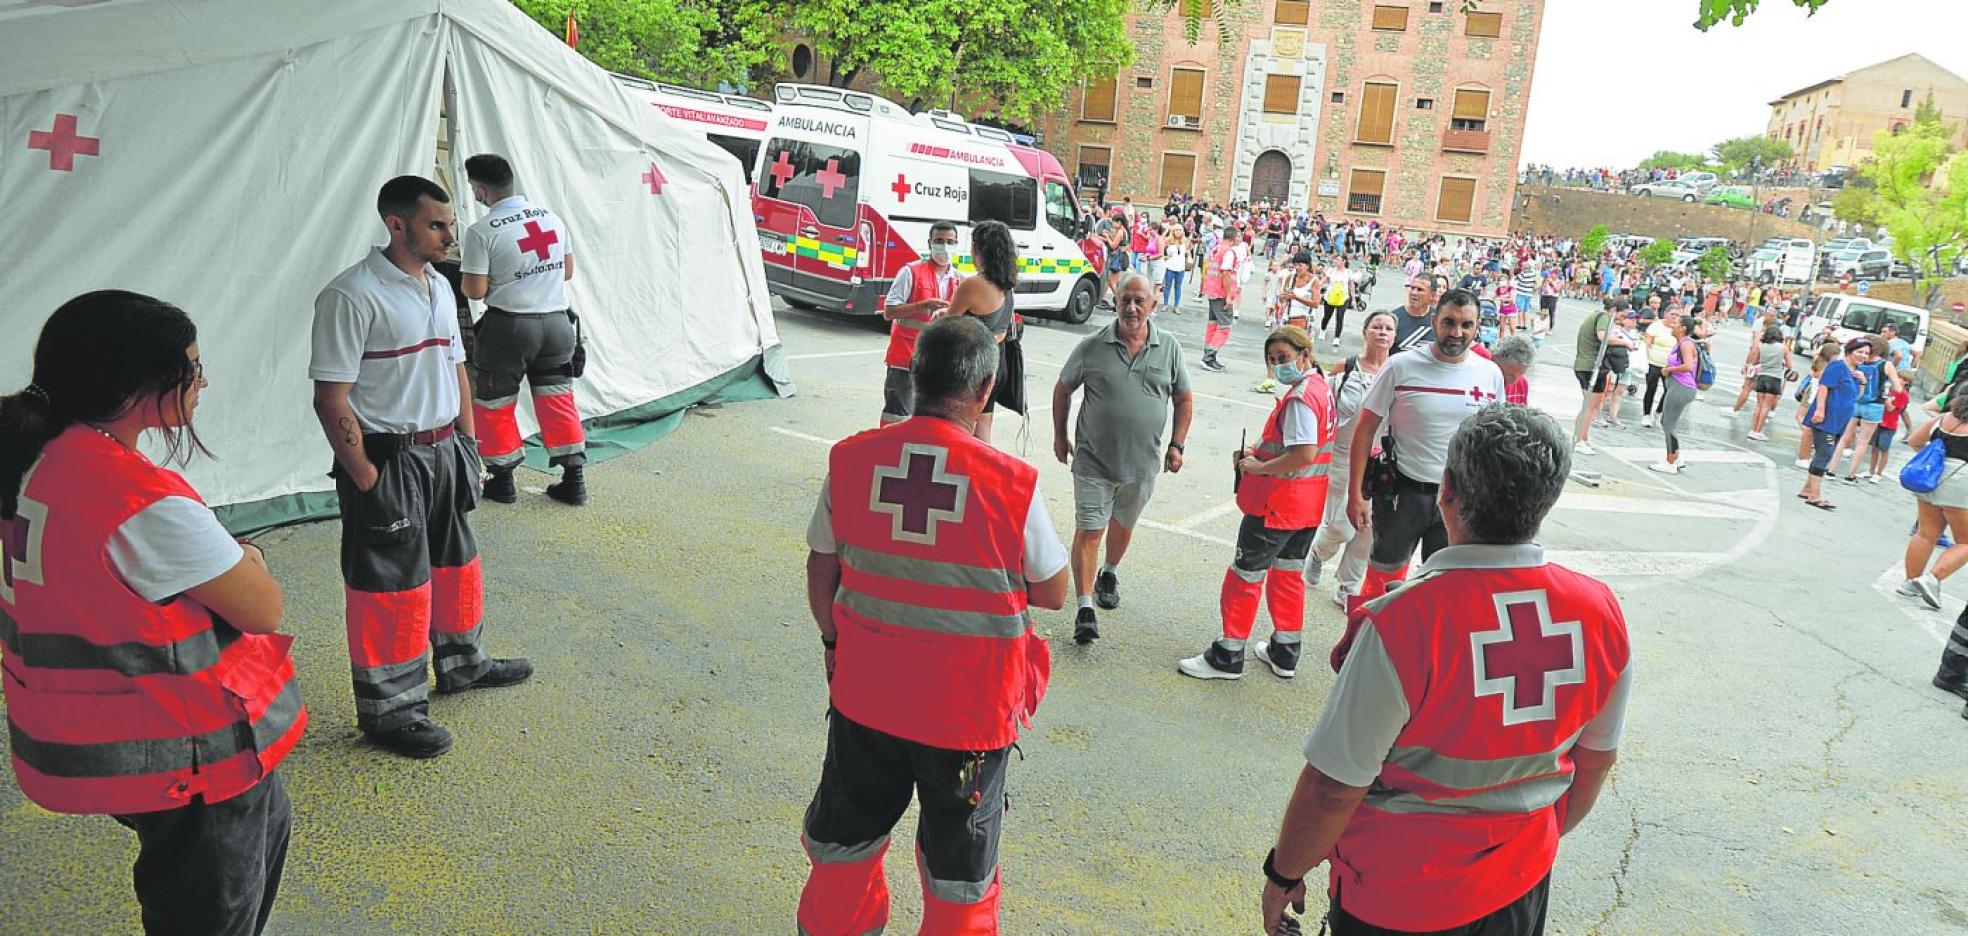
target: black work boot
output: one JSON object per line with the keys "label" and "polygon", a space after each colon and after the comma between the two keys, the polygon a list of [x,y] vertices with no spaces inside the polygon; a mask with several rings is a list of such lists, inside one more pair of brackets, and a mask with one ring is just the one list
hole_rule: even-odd
{"label": "black work boot", "polygon": [[381,748],[402,756],[420,759],[428,759],[444,754],[453,746],[453,735],[447,730],[427,720],[421,720],[391,731],[367,735],[368,740]]}
{"label": "black work boot", "polygon": [[517,491],[512,467],[490,467],[489,476],[483,483],[482,494],[484,499],[506,504],[517,503]]}
{"label": "black work boot", "polygon": [[546,494],[556,501],[573,506],[581,506],[587,503],[588,497],[584,479],[584,465],[569,464],[564,467],[561,479],[546,488]]}
{"label": "black work boot", "polygon": [[1184,674],[1201,679],[1220,679],[1233,680],[1242,678],[1244,666],[1244,649],[1226,650],[1220,643],[1213,641],[1202,654],[1179,661],[1178,670]]}
{"label": "black work boot", "polygon": [[1302,645],[1299,641],[1281,642],[1274,636],[1270,641],[1260,640],[1253,643],[1252,649],[1271,669],[1278,677],[1286,679],[1293,678],[1301,655]]}
{"label": "black work boot", "polygon": [[1964,646],[1961,635],[1968,632],[1968,607],[1964,607],[1955,624],[1955,630],[1944,647],[1939,668],[1933,679],[1933,685],[1968,700],[1968,651],[1968,646]]}

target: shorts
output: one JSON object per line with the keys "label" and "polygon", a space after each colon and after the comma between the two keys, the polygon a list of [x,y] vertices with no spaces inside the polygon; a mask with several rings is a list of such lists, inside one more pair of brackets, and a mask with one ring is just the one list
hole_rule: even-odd
{"label": "shorts", "polygon": [[1555,312],[1558,306],[1559,296],[1540,296],[1540,308],[1548,314]]}
{"label": "shorts", "polygon": [[1590,392],[1604,389],[1612,372],[1602,366],[1597,372],[1595,381],[1593,372],[1585,371],[1573,371],[1581,389]]}
{"label": "shorts", "polygon": [[1111,252],[1108,258],[1107,268],[1108,272],[1125,272],[1131,269],[1132,261],[1129,251],[1123,250]]}
{"label": "shorts", "polygon": [[1759,394],[1778,395],[1782,392],[1783,378],[1776,376],[1760,375],[1755,378],[1753,391]]}
{"label": "shorts", "polygon": [[883,391],[884,404],[882,412],[883,422],[900,422],[913,416],[913,390],[911,374],[908,368],[890,366],[886,368]]}
{"label": "shorts", "polygon": [[1859,422],[1877,424],[1883,419],[1884,411],[1883,401],[1873,403],[1860,403],[1856,405],[1855,417]]}
{"label": "shorts", "polygon": [[1155,484],[1155,478],[1134,482],[1115,482],[1074,472],[1075,529],[1087,531],[1105,529],[1110,522],[1131,530],[1136,526],[1152,494]]}
{"label": "shorts", "polygon": [[1439,484],[1419,482],[1397,472],[1391,491],[1376,492],[1371,505],[1371,528],[1373,539],[1369,560],[1380,566],[1405,566],[1410,563],[1418,544],[1424,561],[1447,544],[1447,536],[1437,500]]}
{"label": "shorts", "polygon": [[1876,451],[1889,452],[1893,440],[1897,432],[1897,428],[1886,428],[1882,426],[1876,431],[1871,444]]}

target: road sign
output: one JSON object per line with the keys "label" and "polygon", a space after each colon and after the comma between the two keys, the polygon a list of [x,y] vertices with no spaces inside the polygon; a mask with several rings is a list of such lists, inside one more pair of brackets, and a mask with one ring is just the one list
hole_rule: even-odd
{"label": "road sign", "polygon": [[1856,290],[1859,296],[1866,296],[1869,292],[1869,280],[1860,279],[1856,285]]}

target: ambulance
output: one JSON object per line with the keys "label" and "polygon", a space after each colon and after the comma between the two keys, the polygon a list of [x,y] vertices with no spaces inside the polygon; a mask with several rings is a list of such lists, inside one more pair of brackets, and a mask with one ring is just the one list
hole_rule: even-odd
{"label": "ambulance", "polygon": [[914,114],[884,98],[832,87],[778,83],[763,146],[754,169],[754,211],[769,287],[793,306],[834,310],[849,315],[878,315],[892,281],[905,265],[926,252],[929,225],[942,219],[959,226],[958,269],[974,273],[968,251],[969,226],[989,219],[1010,227],[1022,262],[1014,302],[1022,315],[1042,314],[1077,324],[1088,320],[1099,297],[1098,272],[1078,243],[1084,233],[1074,190],[1062,166],[1046,151],[1022,145],[1004,130],[972,124],[943,110]]}
{"label": "ambulance", "polygon": [[744,169],[748,184],[752,182],[752,172],[768,128],[772,108],[769,103],[749,97],[687,88],[614,73],[614,78],[631,92],[733,155]]}

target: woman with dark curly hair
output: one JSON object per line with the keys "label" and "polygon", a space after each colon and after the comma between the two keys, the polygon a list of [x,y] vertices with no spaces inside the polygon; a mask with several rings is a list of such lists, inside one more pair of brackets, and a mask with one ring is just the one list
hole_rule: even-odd
{"label": "woman with dark curly hair", "polygon": [[971,231],[971,255],[977,274],[963,281],[953,295],[947,315],[964,314],[979,317],[990,329],[1000,346],[1000,361],[996,389],[976,425],[975,436],[988,443],[995,409],[999,403],[1023,415],[1026,411],[1022,349],[1017,335],[1013,299],[1020,263],[1015,242],[1008,227],[1000,221],[986,221],[976,224]]}

